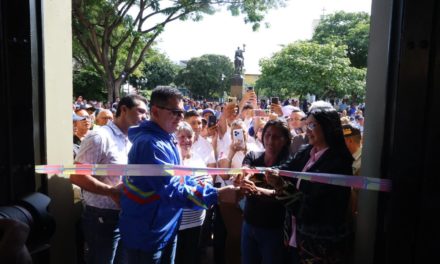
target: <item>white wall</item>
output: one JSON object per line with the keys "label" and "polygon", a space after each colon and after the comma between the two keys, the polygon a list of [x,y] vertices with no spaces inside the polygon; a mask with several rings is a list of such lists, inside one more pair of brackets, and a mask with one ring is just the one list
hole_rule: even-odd
{"label": "white wall", "polygon": [[[47,164],[73,164],[72,145],[72,59],[71,0],[46,0],[42,3],[43,37],[43,56],[45,87],[45,104]],[[75,247],[74,243],[75,227],[75,222],[78,216],[78,212],[73,205],[73,196],[72,187],[67,178],[56,176],[49,177],[49,195],[52,199],[50,209],[56,220],[56,232],[51,242],[51,263],[75,263]]]}

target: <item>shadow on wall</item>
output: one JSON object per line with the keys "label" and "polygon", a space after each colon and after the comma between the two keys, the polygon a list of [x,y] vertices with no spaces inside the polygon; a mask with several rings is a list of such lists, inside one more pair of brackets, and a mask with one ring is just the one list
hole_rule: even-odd
{"label": "shadow on wall", "polygon": [[65,264],[74,263],[83,263],[77,259],[78,251],[82,253],[82,249],[77,248],[77,241],[82,239],[77,236],[83,233],[78,229],[80,216],[82,211],[82,203],[78,200],[74,200],[74,189],[69,179],[55,175],[50,177],[48,183],[49,195],[52,200],[50,207],[50,213],[54,216],[57,227],[56,231],[51,241],[51,263],[61,263]]}

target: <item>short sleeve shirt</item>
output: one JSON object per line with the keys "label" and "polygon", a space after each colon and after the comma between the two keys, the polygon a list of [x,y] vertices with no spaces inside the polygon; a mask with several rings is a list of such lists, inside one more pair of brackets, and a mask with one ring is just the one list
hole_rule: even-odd
{"label": "short sleeve shirt", "polygon": [[198,140],[193,143],[192,147],[192,151],[193,153],[197,153],[204,161],[205,165],[216,163],[216,161],[213,148],[210,142],[204,138],[200,136],[196,139]]}
{"label": "short sleeve shirt", "polygon": [[[128,160],[127,156],[131,146],[131,144],[127,137],[113,122],[109,122],[108,124],[95,131],[91,131],[82,142],[78,153],[75,160],[76,163],[89,164],[127,164]],[[96,194],[83,190],[83,198],[86,205],[107,209],[119,209],[112,199],[107,196]],[[93,176],[102,182],[114,186],[121,182],[121,176]]]}

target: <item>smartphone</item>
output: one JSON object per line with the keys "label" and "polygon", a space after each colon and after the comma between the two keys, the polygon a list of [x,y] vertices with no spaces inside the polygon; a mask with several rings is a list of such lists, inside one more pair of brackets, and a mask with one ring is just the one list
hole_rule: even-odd
{"label": "smartphone", "polygon": [[232,103],[236,104],[237,102],[237,98],[235,97],[228,97],[228,103]]}
{"label": "smartphone", "polygon": [[241,142],[241,144],[244,148],[244,140],[243,129],[237,129],[233,130],[233,139],[234,143],[237,142]]}
{"label": "smartphone", "polygon": [[254,89],[255,88],[251,86],[247,88],[247,91],[253,91]]}
{"label": "smartphone", "polygon": [[272,97],[271,99],[271,103],[274,104],[279,104],[279,97]]}
{"label": "smartphone", "polygon": [[211,115],[211,116],[208,117],[208,127],[212,127],[216,125],[217,124],[217,120],[216,116]]}

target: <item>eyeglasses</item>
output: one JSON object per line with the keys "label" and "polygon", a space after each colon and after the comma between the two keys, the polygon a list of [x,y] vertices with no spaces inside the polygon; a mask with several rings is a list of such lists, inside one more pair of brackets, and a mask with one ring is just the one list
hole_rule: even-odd
{"label": "eyeglasses", "polygon": [[172,109],[167,107],[156,105],[155,106],[161,109],[167,110],[171,112],[174,116],[179,117],[181,117],[184,113],[184,111],[179,109]]}
{"label": "eyeglasses", "polygon": [[306,128],[310,130],[314,130],[316,128],[317,124],[315,123],[308,123],[307,125],[306,123]]}

